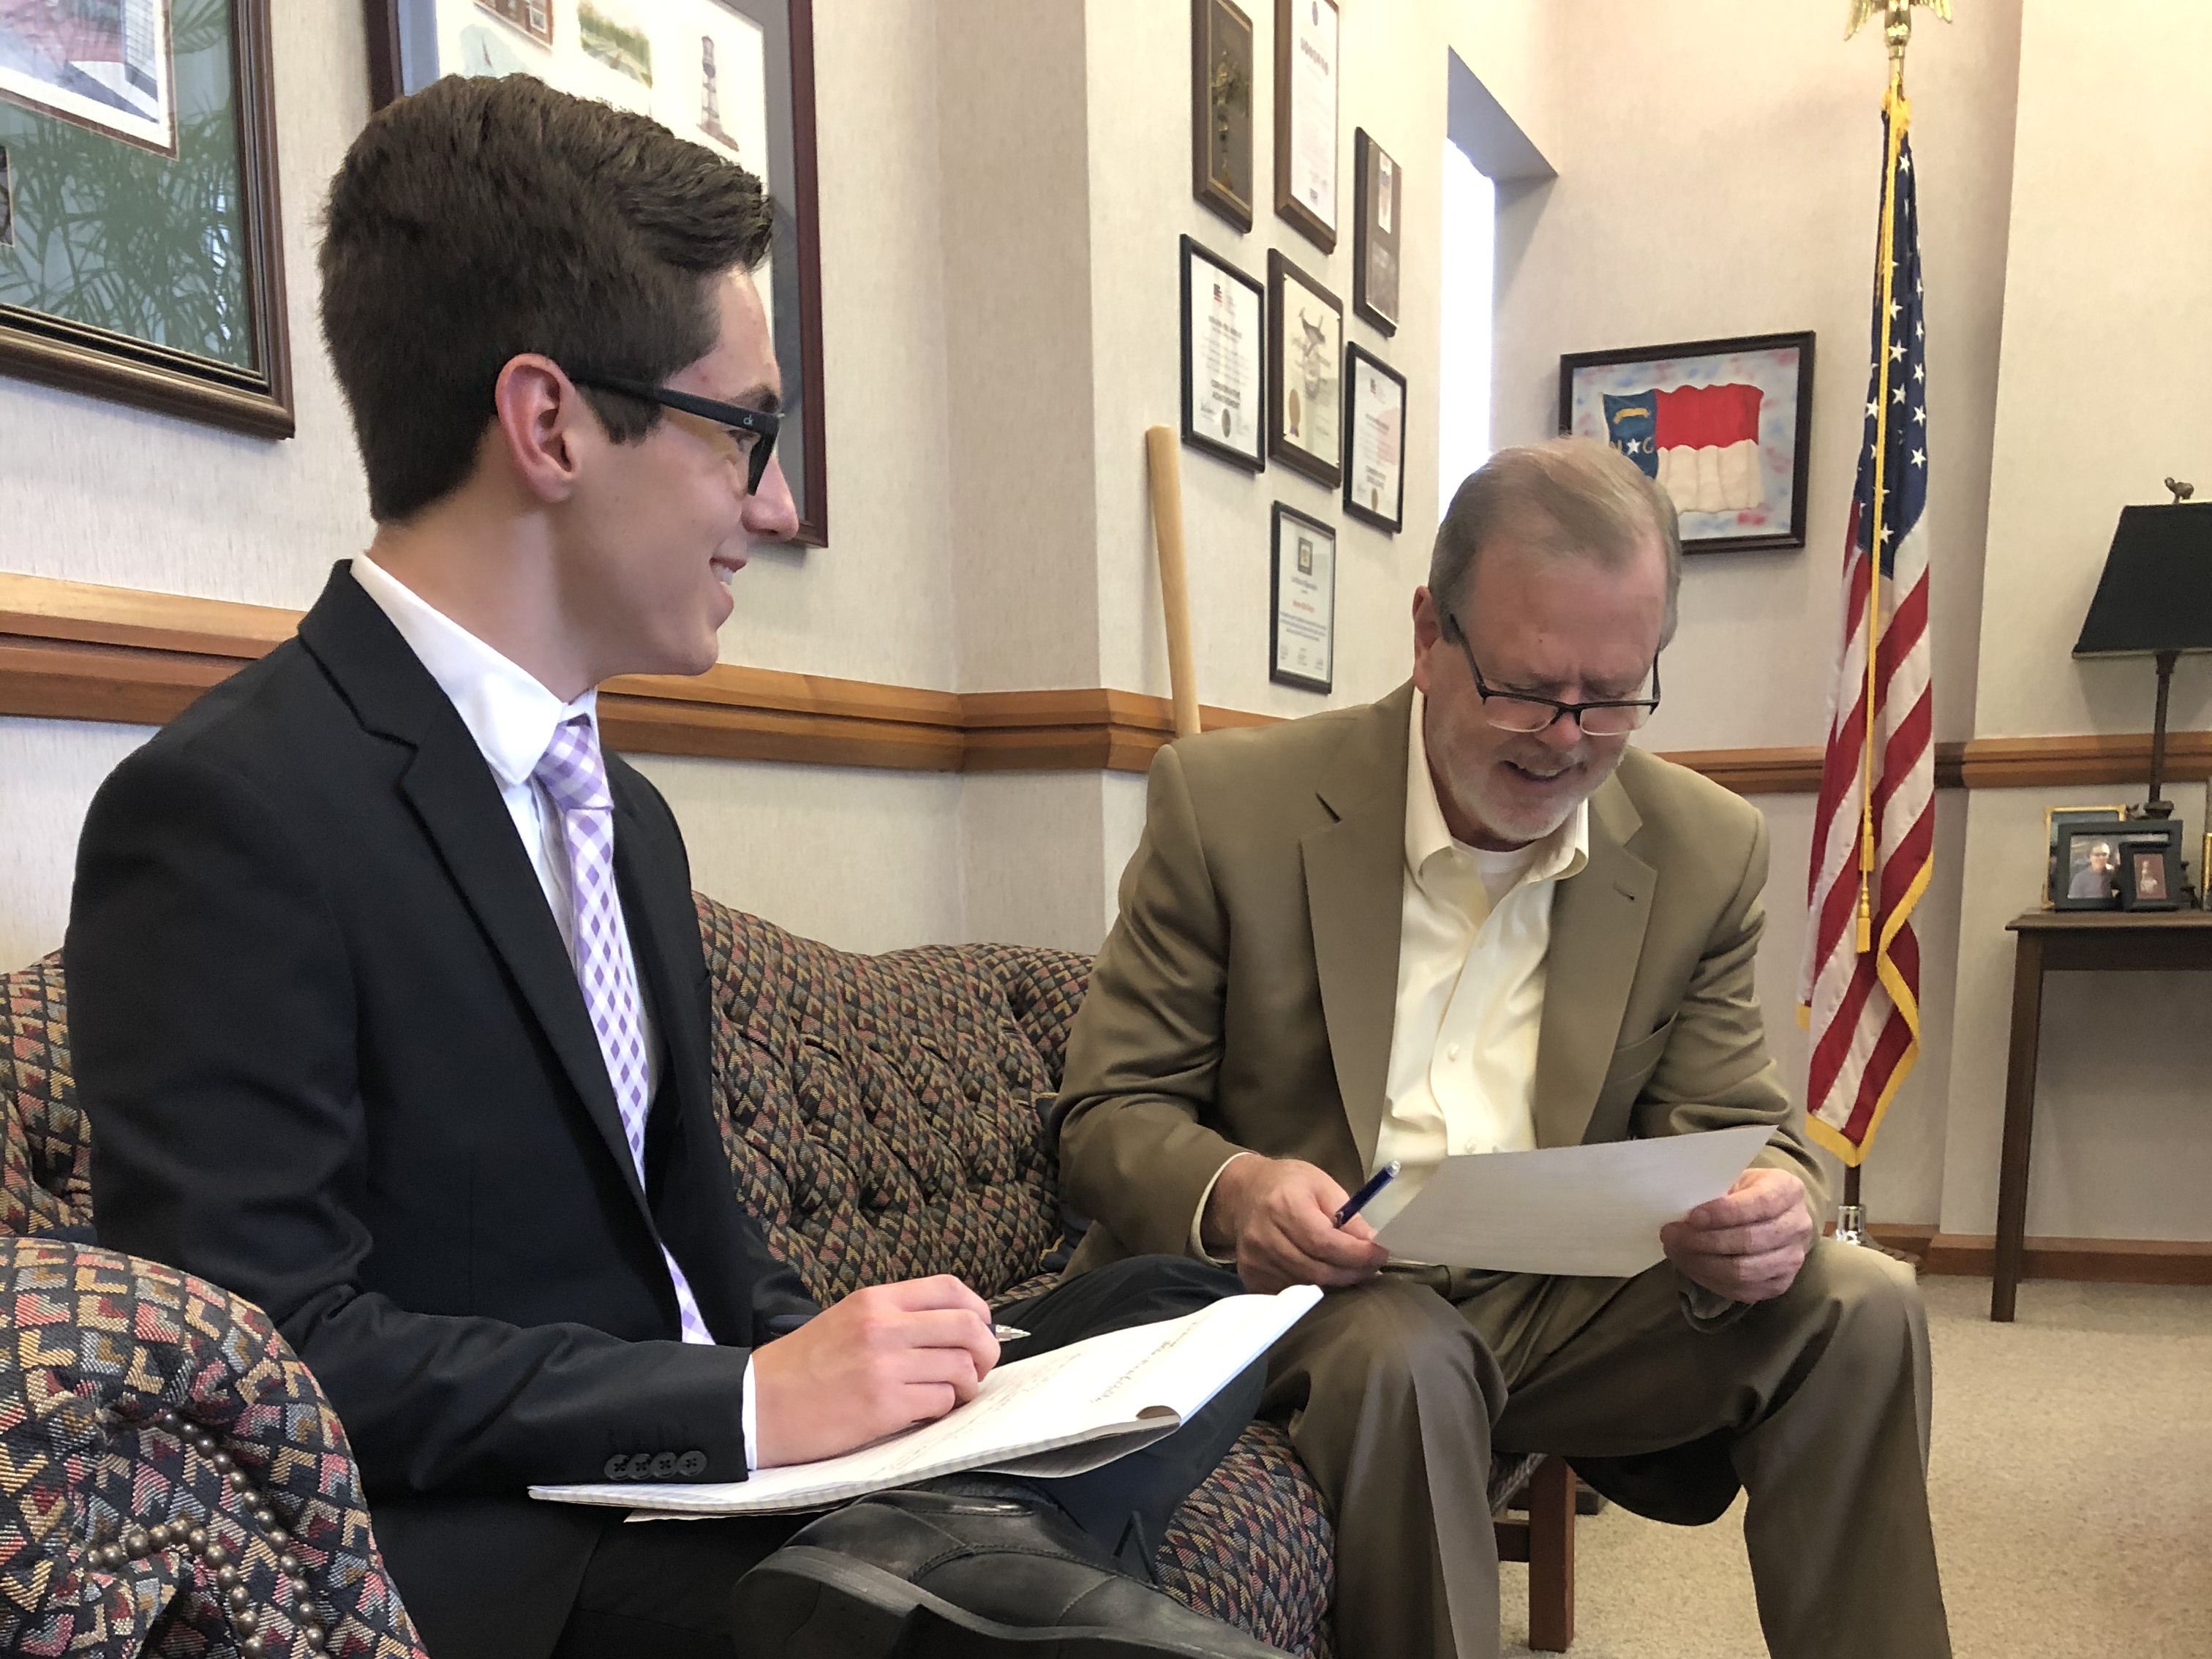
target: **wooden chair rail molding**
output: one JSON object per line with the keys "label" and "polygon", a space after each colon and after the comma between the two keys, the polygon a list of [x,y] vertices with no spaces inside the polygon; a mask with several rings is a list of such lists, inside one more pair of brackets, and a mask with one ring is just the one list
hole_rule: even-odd
{"label": "wooden chair rail molding", "polygon": [[[697,678],[636,676],[611,681],[601,699],[607,736],[624,750],[721,758],[936,771],[1112,769],[1141,774],[1173,731],[1168,699],[1106,688],[962,694],[720,664]],[[293,634],[301,613],[285,609],[0,572],[0,714],[151,725],[169,720],[201,693]],[[1996,738],[1937,745],[1938,787],[2054,788],[2138,783],[2148,778],[2150,735]],[[1820,750],[1811,747],[1676,751],[1668,756],[1743,794],[1811,793],[1818,788]],[[2212,778],[2212,731],[2169,733],[2168,778],[2178,781]],[[1207,706],[1200,711],[1206,729],[1268,723],[1273,716]]]}

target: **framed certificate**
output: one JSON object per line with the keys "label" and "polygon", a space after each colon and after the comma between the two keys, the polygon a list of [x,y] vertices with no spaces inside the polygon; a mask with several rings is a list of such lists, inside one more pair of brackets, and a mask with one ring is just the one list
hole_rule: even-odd
{"label": "framed certificate", "polygon": [[1325,486],[1334,488],[1341,476],[1340,402],[1342,310],[1339,299],[1273,249],[1268,256],[1270,332],[1268,422],[1269,453]]}
{"label": "framed certificate", "polygon": [[1334,528],[1279,501],[1273,506],[1269,678],[1274,682],[1326,694],[1333,690],[1336,533]]}
{"label": "framed certificate", "polygon": [[1376,357],[1355,344],[1347,347],[1346,356],[1346,449],[1342,501],[1346,512],[1395,534],[1402,528],[1405,431],[1407,398],[1406,380]]}
{"label": "framed certificate", "polygon": [[1182,434],[1183,442],[1256,473],[1267,465],[1260,413],[1266,384],[1263,350],[1264,294],[1258,283],[1187,234],[1181,239]]}
{"label": "framed certificate", "polygon": [[563,91],[638,111],[758,175],[773,205],[773,235],[769,261],[756,274],[783,375],[783,422],[775,451],[801,518],[796,542],[825,546],[828,516],[811,0],[367,0],[371,108],[450,73],[496,76],[525,71]]}
{"label": "framed certificate", "polygon": [[1253,99],[1255,52],[1252,21],[1232,0],[1193,0],[1193,165],[1194,197],[1241,230],[1249,231],[1253,222],[1254,170]]}
{"label": "framed certificate", "polygon": [[1396,162],[1363,128],[1355,131],[1355,245],[1353,305],[1356,313],[1387,335],[1395,334],[1398,320],[1400,289],[1400,216],[1403,178]]}
{"label": "framed certificate", "polygon": [[1337,131],[1339,80],[1340,16],[1337,0],[1277,0],[1275,131],[1276,210],[1326,252],[1334,251],[1337,238]]}

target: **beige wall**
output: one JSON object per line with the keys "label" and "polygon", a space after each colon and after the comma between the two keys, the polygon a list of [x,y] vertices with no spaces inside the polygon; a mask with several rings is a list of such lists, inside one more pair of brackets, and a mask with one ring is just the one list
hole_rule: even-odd
{"label": "beige wall", "polygon": [[[2144,729],[2151,714],[2153,670],[2143,659],[2075,664],[2069,656],[2123,504],[2166,499],[2160,480],[2171,472],[2212,488],[2212,301],[2196,228],[2212,219],[2212,162],[2200,68],[2212,52],[2212,9],[2134,1],[2091,11],[2029,0],[2023,32],[2002,368],[1997,377],[1989,545],[1991,574],[1983,610],[1976,732],[1982,736]],[[2212,1030],[2202,1016],[2206,975],[2056,977],[2048,988],[2028,1223],[2032,1234],[2212,1238],[2212,1138],[2204,1109]],[[2073,792],[1976,791],[1968,797],[1956,1047],[1950,1073],[1941,1219],[1953,1231],[1993,1228],[2013,953],[2002,925],[2033,902],[2045,860],[2046,805],[2140,799],[2141,786]],[[2185,729],[2212,723],[2212,678],[2202,659],[2185,659],[2174,685],[2172,720]],[[2174,789],[2193,866],[2208,815],[2203,790]]]}
{"label": "beige wall", "polygon": [[[1350,234],[1327,257],[1272,214],[1272,5],[1256,3],[1260,212],[1241,235],[1191,200],[1188,181],[1188,0],[817,0],[817,74],[832,546],[763,553],[741,580],[725,656],[763,665],[951,690],[1089,684],[1167,690],[1140,434],[1176,419],[1176,237],[1187,231],[1261,279],[1275,246],[1350,301]],[[1288,714],[1377,695],[1405,672],[1407,603],[1434,532],[1439,191],[1448,51],[1457,51],[1559,171],[1501,199],[1494,428],[1501,443],[1549,432],[1561,351],[1808,326],[1820,335],[1808,550],[1693,559],[1654,747],[1804,745],[1823,726],[1838,554],[1863,392],[1881,57],[1871,38],[1844,45],[1826,9],[1740,0],[1343,0],[1347,50],[1340,143],[1347,225],[1352,127],[1366,125],[1408,169],[1403,327],[1389,341],[1348,314],[1346,333],[1407,373],[1413,386],[1405,532],[1391,538],[1343,519],[1332,494],[1278,466],[1256,477],[1183,454],[1203,696]],[[1929,307],[1937,717],[1945,738],[2141,728],[2148,669],[2065,658],[2120,502],[2153,499],[2169,470],[2211,485],[2205,287],[2187,232],[2212,210],[2212,157],[2191,69],[2212,46],[2212,12],[2132,0],[2087,15],[2055,1],[1985,0],[1917,32],[1911,71]],[[277,103],[301,435],[276,446],[0,380],[0,568],[300,606],[368,530],[343,416],[313,328],[312,218],[323,183],[366,112],[362,44],[349,9],[276,8]],[[1143,816],[1142,780],[1095,773],[948,777],[652,758],[708,890],[837,945],[868,949],[963,936],[1095,945]],[[2037,891],[2045,793],[1984,791],[1940,801],[1937,881],[1922,908],[1928,1049],[1884,1130],[1866,1185],[1880,1218],[1988,1231],[2010,956],[2002,923]],[[2032,1230],[2122,1236],[2212,1237],[2196,981],[2077,982],[2053,999]],[[0,951],[20,962],[58,941],[76,826],[98,781],[143,730],[0,719]],[[1278,498],[1341,524],[1337,693],[1322,700],[1267,681],[1267,508]],[[1774,861],[1759,990],[1787,1075],[1802,1081],[1804,1043],[1793,1018],[1810,799],[1765,797]],[[2177,685],[2176,724],[2212,720],[2212,677],[2191,663]]]}

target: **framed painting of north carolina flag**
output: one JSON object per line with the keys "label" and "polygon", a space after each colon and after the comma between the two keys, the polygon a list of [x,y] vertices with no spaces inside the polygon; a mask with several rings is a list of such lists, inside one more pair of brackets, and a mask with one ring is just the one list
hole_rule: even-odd
{"label": "framed painting of north carolina flag", "polygon": [[1807,331],[1562,356],[1560,362],[1559,430],[1606,442],[1626,455],[1664,488],[1678,509],[1682,547],[1694,552],[1804,548],[1815,335]]}

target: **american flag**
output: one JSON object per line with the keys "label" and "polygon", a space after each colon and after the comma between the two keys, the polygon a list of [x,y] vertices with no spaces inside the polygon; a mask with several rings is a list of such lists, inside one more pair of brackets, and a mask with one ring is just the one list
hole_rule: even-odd
{"label": "american flag", "polygon": [[1884,106],[1885,178],[1875,289],[1873,357],[1864,435],[1844,556],[1840,640],[1808,878],[1809,922],[1801,994],[1812,1042],[1806,1108],[1812,1136],[1854,1167],[1861,1161],[1887,1108],[1918,1056],[1920,956],[1911,916],[1931,876],[1934,830],[1934,763],[1925,502],[1929,459],[1923,290],[1907,104],[1894,88]]}

